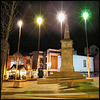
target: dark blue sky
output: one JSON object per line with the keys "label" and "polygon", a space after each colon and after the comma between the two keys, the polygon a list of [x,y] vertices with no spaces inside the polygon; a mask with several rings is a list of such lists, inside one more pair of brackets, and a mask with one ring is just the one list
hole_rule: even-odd
{"label": "dark blue sky", "polygon": [[[22,31],[20,45],[20,51],[23,55],[33,51],[37,50],[38,44],[38,33],[39,35],[37,23],[36,25],[35,20],[36,16],[40,15],[43,16],[44,20],[44,22],[42,26],[41,26],[40,45],[40,50],[46,51],[48,48],[56,49],[60,49],[60,41],[61,37],[60,28],[60,24],[57,19],[56,16],[57,16],[57,12],[61,10],[61,7],[68,17],[69,26],[70,36],[73,41],[73,48],[78,51],[78,54],[83,54],[84,50],[84,49],[86,46],[86,37],[85,32],[84,21],[81,16],[82,11],[85,9],[87,9],[91,14],[90,18],[87,20],[87,24],[88,42],[89,46],[94,45],[99,46],[99,2],[97,1],[22,1],[21,6],[17,9],[19,9],[19,13],[16,17],[15,24],[20,19],[24,20],[23,21]],[[16,52],[17,51],[18,37],[18,27],[17,27],[14,32],[10,35],[9,39],[10,47],[10,54],[12,54]],[[63,34],[64,32],[64,22],[63,24]]]}

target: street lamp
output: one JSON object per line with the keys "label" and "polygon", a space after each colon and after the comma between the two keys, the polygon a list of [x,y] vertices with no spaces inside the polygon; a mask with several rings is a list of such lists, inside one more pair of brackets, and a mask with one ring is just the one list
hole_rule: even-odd
{"label": "street lamp", "polygon": [[60,26],[61,30],[61,40],[62,38],[62,22],[65,20],[65,16],[63,12],[59,12],[61,13],[58,13],[57,17],[61,24],[61,28]]}
{"label": "street lamp", "polygon": [[18,21],[19,31],[19,37],[18,44],[17,57],[16,69],[16,73],[15,78],[17,81],[17,72],[19,59],[19,51],[20,43],[21,31],[22,21],[20,21],[22,20]]}
{"label": "street lamp", "polygon": [[41,25],[43,20],[41,19],[43,18],[39,17],[37,18],[37,22],[39,25],[39,31],[38,44],[38,51],[37,64],[37,70],[38,72],[39,60],[39,53],[40,41],[40,30],[41,32],[40,27]]}
{"label": "street lamp", "polygon": [[37,22],[39,25],[40,26],[42,22],[42,18],[40,17],[38,17],[37,20]]}
{"label": "street lamp", "polygon": [[85,21],[85,27],[86,39],[87,51],[87,55],[88,67],[88,78],[90,78],[90,74],[89,63],[89,54],[88,47],[88,43],[87,30],[87,24],[88,12],[84,12],[83,15],[83,17]]}

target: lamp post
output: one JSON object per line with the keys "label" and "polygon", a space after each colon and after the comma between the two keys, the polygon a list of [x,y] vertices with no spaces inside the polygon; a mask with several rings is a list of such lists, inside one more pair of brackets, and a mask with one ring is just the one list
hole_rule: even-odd
{"label": "lamp post", "polygon": [[88,43],[87,30],[87,22],[88,14],[89,13],[85,12],[83,13],[83,17],[85,21],[85,27],[86,39],[87,51],[87,55],[88,67],[88,78],[90,78],[90,74],[89,63],[89,56]]}
{"label": "lamp post", "polygon": [[38,72],[39,62],[39,54],[40,42],[40,35],[41,29],[40,31],[41,27],[40,27],[42,23],[42,19],[43,18],[39,17],[37,18],[37,22],[39,26],[39,31],[38,44],[38,51],[37,64],[37,70]]}
{"label": "lamp post", "polygon": [[62,39],[62,23],[65,19],[65,17],[64,13],[60,12],[57,17],[58,17],[58,21],[59,20],[61,24],[60,29],[61,27],[61,41]]}
{"label": "lamp post", "polygon": [[22,21],[20,21],[22,20],[18,21],[19,31],[19,37],[18,44],[17,57],[16,69],[16,73],[15,78],[17,81],[17,72],[19,59],[19,51],[20,43],[21,31]]}

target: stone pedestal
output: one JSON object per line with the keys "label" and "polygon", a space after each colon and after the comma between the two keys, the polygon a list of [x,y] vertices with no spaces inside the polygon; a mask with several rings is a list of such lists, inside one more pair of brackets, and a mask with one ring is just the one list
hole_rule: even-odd
{"label": "stone pedestal", "polygon": [[72,47],[73,41],[70,39],[65,39],[61,40],[61,49],[62,47],[61,52],[61,66],[60,71],[63,72],[61,71],[70,72],[74,71],[73,62],[73,53],[74,49]]}

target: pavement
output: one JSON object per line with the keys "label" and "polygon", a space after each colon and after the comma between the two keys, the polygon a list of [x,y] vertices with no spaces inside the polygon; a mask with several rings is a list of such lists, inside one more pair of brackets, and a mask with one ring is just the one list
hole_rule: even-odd
{"label": "pavement", "polygon": [[[78,99],[83,98],[81,99],[85,98],[84,99],[90,98],[89,99],[93,98],[98,99],[99,97],[99,77],[93,77],[93,79],[94,81],[90,84],[86,86],[86,84],[84,84],[83,88],[82,86],[78,87],[77,86],[72,88],[67,88],[67,85],[63,84],[64,85],[58,84],[37,84],[37,81],[36,80],[32,81],[20,81],[19,86],[18,88],[14,88],[13,86],[14,82],[12,81],[7,82],[3,82],[3,89],[1,91],[1,99]],[[90,89],[89,87],[90,85]]]}

